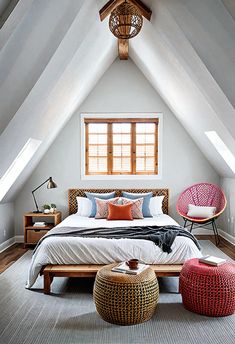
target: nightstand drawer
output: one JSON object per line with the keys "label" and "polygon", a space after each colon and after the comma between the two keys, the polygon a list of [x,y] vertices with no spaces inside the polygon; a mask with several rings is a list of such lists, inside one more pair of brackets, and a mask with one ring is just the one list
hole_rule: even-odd
{"label": "nightstand drawer", "polygon": [[[57,211],[58,212],[46,214],[42,213],[25,213],[23,218],[24,228],[24,245],[35,245],[46,233],[57,225],[61,222],[61,212]],[[38,220],[45,223],[45,226],[36,226],[35,223],[39,221]]]}
{"label": "nightstand drawer", "polygon": [[41,238],[49,231],[47,230],[39,229],[33,230],[35,229],[29,229],[31,230],[27,230],[27,243],[30,244],[36,244],[40,239]]}

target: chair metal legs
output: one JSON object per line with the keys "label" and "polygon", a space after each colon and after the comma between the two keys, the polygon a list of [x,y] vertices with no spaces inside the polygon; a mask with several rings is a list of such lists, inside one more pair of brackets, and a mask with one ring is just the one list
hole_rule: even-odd
{"label": "chair metal legs", "polygon": [[[192,231],[194,226],[194,229],[199,228],[210,225],[212,225],[212,229],[214,234],[215,242],[216,246],[218,246],[220,242],[220,240],[219,236],[218,231],[214,217],[212,220],[211,220],[202,224],[196,223],[198,222],[193,222],[185,218],[184,219],[184,228],[190,227],[189,228],[190,234]],[[188,220],[191,223],[187,225]],[[197,225],[196,227],[193,225]]]}
{"label": "chair metal legs", "polygon": [[215,220],[213,218],[212,222],[212,226],[214,234],[216,246],[218,246],[220,242],[220,237],[219,239],[218,231]]}

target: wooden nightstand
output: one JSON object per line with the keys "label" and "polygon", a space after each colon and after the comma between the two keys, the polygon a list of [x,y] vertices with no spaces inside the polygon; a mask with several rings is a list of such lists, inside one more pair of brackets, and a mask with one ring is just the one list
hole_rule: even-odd
{"label": "wooden nightstand", "polygon": [[[45,235],[48,231],[61,222],[61,212],[57,212],[55,213],[51,213],[47,214],[41,213],[25,213],[23,217],[24,225],[24,242],[25,246],[28,245],[33,245],[37,244],[37,243],[41,237]],[[37,227],[33,224],[37,221],[42,221],[46,222],[47,225],[43,227]]]}

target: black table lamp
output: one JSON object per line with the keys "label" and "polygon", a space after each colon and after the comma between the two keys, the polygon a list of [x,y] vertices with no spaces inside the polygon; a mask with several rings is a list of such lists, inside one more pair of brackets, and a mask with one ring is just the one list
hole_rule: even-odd
{"label": "black table lamp", "polygon": [[48,189],[55,188],[57,187],[56,183],[52,180],[52,177],[50,177],[46,180],[36,188],[32,191],[32,194],[36,207],[37,210],[32,212],[35,213],[41,213],[43,212],[39,210],[37,202],[35,197],[34,192],[37,190],[47,182],[48,182],[47,187]]}

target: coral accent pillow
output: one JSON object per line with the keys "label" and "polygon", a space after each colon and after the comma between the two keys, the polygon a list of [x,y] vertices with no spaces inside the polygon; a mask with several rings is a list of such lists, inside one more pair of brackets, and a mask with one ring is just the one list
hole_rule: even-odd
{"label": "coral accent pillow", "polygon": [[117,204],[119,199],[119,197],[117,197],[115,198],[107,199],[107,200],[96,198],[95,197],[96,207],[96,213],[95,217],[96,219],[100,219],[107,218],[108,214],[108,204],[110,203]]}
{"label": "coral accent pillow", "polygon": [[107,220],[133,220],[132,213],[132,203],[124,205],[108,203],[108,215]]}
{"label": "coral accent pillow", "polygon": [[131,204],[132,206],[132,217],[135,219],[143,219],[143,214],[142,210],[143,204],[143,198],[136,199],[130,200],[132,199],[122,198],[123,204]]}

